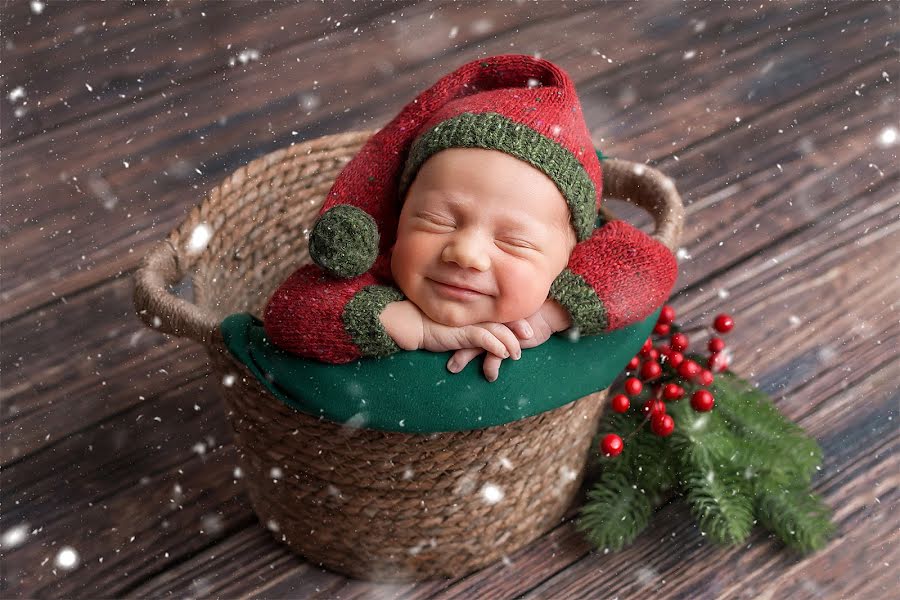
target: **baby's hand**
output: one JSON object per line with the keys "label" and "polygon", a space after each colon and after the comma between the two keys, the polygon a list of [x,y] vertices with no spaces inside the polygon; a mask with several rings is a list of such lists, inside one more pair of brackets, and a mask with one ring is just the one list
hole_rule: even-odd
{"label": "baby's hand", "polygon": [[423,314],[422,316],[423,332],[422,341],[419,348],[436,352],[466,348],[477,348],[481,351],[486,351],[501,360],[510,356],[517,360],[521,357],[521,347],[517,336],[505,325],[498,323],[487,322],[459,327],[443,325],[432,320]]}
{"label": "baby's hand", "polygon": [[[529,317],[509,322],[505,324],[519,338],[521,348],[530,348],[538,346],[546,341],[553,333],[566,330],[570,327],[572,322],[568,311],[554,300],[547,299],[538,311]],[[447,369],[454,373],[461,371],[470,361],[483,352],[482,348],[473,347],[459,350],[448,360]],[[484,374],[489,381],[495,381],[499,376],[499,368],[503,359],[493,354],[485,357],[483,368]]]}

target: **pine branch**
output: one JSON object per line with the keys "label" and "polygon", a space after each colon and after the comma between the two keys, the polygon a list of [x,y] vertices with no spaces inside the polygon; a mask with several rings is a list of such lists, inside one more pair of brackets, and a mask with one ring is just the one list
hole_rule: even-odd
{"label": "pine branch", "polygon": [[720,543],[733,544],[740,543],[746,539],[753,527],[753,504],[747,484],[740,479],[716,467],[708,453],[700,451],[682,455],[683,461],[684,484],[687,499],[695,516],[698,520],[702,531],[710,534],[711,538]]}
{"label": "pine branch", "polygon": [[787,546],[802,553],[807,553],[822,549],[836,529],[830,518],[830,509],[817,494],[810,492],[805,486],[789,488],[776,491],[771,489],[756,489],[755,513],[763,525],[771,531],[775,532]]}
{"label": "pine branch", "polygon": [[588,493],[588,500],[581,508],[579,517],[575,523],[576,529],[582,532],[589,541],[598,548],[608,548],[615,551],[629,544],[647,527],[653,508],[650,497],[633,485],[622,473],[604,472],[600,479]]}

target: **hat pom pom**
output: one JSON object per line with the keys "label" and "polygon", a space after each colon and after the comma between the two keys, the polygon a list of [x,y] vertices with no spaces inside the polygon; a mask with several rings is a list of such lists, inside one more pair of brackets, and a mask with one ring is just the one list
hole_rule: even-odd
{"label": "hat pom pom", "polygon": [[379,236],[376,223],[370,215],[362,210],[350,205],[336,205],[321,215],[314,225],[309,237],[309,252],[312,260],[324,270],[339,278],[351,278],[367,272],[372,266],[377,258],[379,243]]}

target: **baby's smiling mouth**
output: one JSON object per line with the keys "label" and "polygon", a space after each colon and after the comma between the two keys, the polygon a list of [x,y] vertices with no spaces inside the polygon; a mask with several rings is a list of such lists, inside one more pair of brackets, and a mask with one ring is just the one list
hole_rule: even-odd
{"label": "baby's smiling mouth", "polygon": [[490,295],[476,288],[431,278],[426,278],[439,290],[440,290],[455,296],[472,297]]}

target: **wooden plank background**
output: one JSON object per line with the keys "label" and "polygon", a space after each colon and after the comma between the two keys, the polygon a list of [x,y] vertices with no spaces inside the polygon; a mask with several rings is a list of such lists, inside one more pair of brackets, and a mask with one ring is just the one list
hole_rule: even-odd
{"label": "wooden plank background", "polygon": [[[846,2],[829,3],[525,2],[62,2],[3,1],[0,22],[2,45],[2,219],[0,499],[0,597],[530,598],[889,598],[898,587],[898,419],[900,259],[898,173],[898,6],[894,3]],[[826,459],[813,484],[835,513],[838,533],[825,549],[806,558],[794,556],[759,528],[744,547],[721,548],[704,540],[682,503],[666,503],[634,545],[616,554],[590,548],[567,519],[547,535],[500,562],[464,579],[389,586],[357,581],[311,566],[276,543],[255,517],[235,470],[236,450],[201,347],[145,329],[132,312],[130,277],[145,252],[179,223],[209,188],[249,160],[294,142],[343,131],[381,127],[420,91],[466,60],[512,51],[554,60],[573,76],[594,141],[605,154],[651,164],[677,181],[688,215],[673,303],[684,325],[703,325],[720,310],[736,316],[734,369],[771,394],[780,409],[821,442]],[[77,569],[58,568],[54,558],[67,545],[78,553]],[[647,215],[626,211],[622,214],[646,229]]]}

